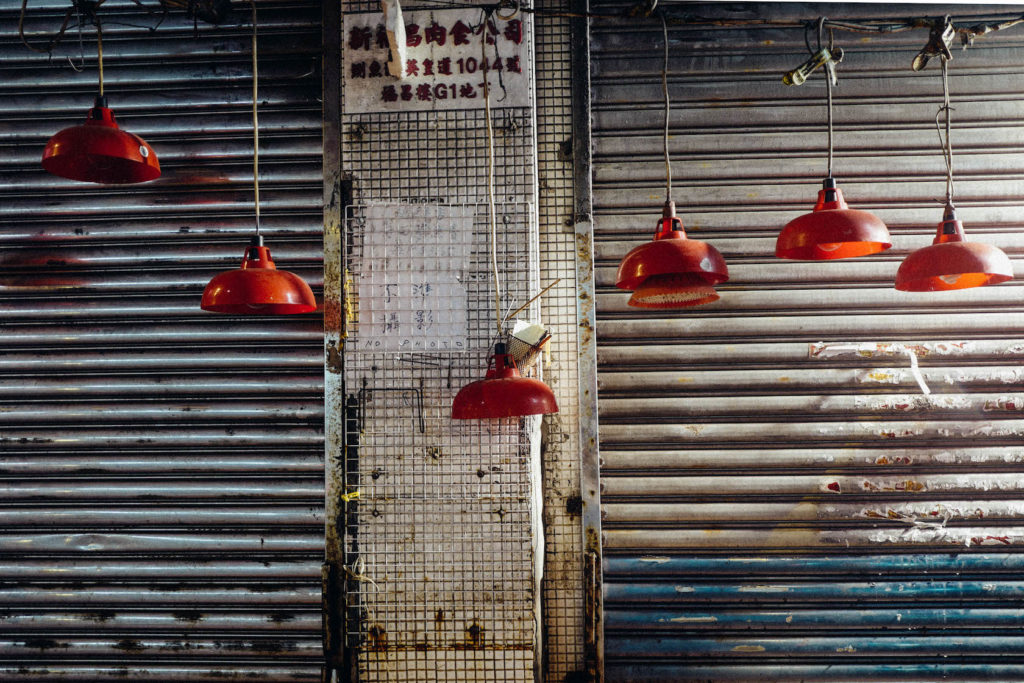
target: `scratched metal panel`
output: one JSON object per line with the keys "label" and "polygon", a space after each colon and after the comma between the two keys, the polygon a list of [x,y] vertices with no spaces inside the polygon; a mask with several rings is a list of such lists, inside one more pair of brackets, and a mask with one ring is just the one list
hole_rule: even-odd
{"label": "scratched metal panel", "polygon": [[[320,566],[323,554],[323,420],[320,316],[242,319],[208,314],[197,308],[202,288],[214,273],[237,266],[253,226],[250,30],[247,10],[216,27],[160,12],[158,3],[107,0],[103,6],[106,93],[121,125],[153,144],[164,175],[146,186],[114,187],[82,184],[47,175],[37,163],[48,136],[83,119],[96,87],[95,30],[70,29],[51,60],[26,48],[18,37],[19,1],[0,0],[0,285],[0,678],[4,681],[219,681],[225,678],[268,681],[319,681],[322,663]],[[319,291],[322,278],[321,192],[320,2],[261,0],[261,202],[264,232],[279,266],[300,273]],[[59,27],[69,2],[31,1],[24,26],[34,46]],[[87,60],[81,74],[68,65],[83,49]]]}
{"label": "scratched metal panel", "polygon": [[[625,252],[651,236],[664,198],[660,22],[596,20],[593,25],[594,188],[599,357],[607,680],[616,681],[845,681],[1024,680],[1020,573],[1024,543],[1024,394],[1020,393],[1024,347],[1020,283],[945,294],[904,294],[891,288],[897,267],[907,253],[930,242],[940,215],[945,170],[933,121],[943,91],[937,67],[915,74],[909,64],[928,38],[924,29],[878,37],[837,31],[835,42],[846,50],[835,92],[836,176],[852,207],[873,211],[889,225],[895,247],[882,255],[842,262],[798,263],[773,258],[775,236],[786,222],[810,210],[825,169],[825,84],[817,73],[802,87],[785,87],[780,76],[807,56],[800,20],[921,17],[922,5],[658,4],[658,10],[710,17],[775,21],[760,26],[670,27],[671,146],[674,196],[689,234],[719,247],[732,276],[713,305],[668,312],[632,309],[614,285],[615,269]],[[970,237],[1004,248],[1024,275],[1024,146],[1024,31],[1013,29],[983,37],[950,64],[957,205]],[[1021,5],[928,7],[971,19],[1024,12]],[[595,12],[622,12],[623,3],[597,3]]]}

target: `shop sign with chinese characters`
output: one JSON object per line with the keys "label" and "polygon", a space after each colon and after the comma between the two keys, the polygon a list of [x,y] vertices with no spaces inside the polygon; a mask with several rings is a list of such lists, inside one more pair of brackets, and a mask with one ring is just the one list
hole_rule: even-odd
{"label": "shop sign with chinese characters", "polygon": [[346,114],[401,111],[421,111],[483,108],[483,80],[486,76],[492,107],[530,107],[530,51],[527,38],[527,17],[520,15],[506,20],[494,15],[486,21],[480,8],[405,12],[406,53],[400,79],[389,75],[387,64],[390,52],[384,17],[381,13],[346,13],[344,20],[344,89],[343,106]]}

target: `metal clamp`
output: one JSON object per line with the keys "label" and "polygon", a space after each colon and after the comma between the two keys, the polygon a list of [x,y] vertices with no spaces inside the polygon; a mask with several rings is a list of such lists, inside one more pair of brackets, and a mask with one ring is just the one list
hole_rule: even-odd
{"label": "metal clamp", "polygon": [[912,69],[917,72],[924,69],[931,58],[938,56],[945,60],[952,59],[950,47],[956,34],[956,30],[948,15],[941,26],[937,24],[932,27],[927,44],[915,57],[912,63]]}
{"label": "metal clamp", "polygon": [[831,52],[826,48],[821,48],[802,64],[785,74],[782,79],[783,83],[787,85],[802,85],[812,73],[820,67],[824,66],[828,73],[828,77],[833,85],[837,85],[837,78],[834,65],[842,61],[844,54],[842,48],[834,48]]}

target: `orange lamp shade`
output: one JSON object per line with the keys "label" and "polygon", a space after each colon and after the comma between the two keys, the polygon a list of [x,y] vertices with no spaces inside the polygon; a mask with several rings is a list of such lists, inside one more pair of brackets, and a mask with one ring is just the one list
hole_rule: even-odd
{"label": "orange lamp shade", "polygon": [[695,305],[716,300],[718,296],[712,287],[729,279],[728,270],[722,255],[714,247],[702,241],[687,238],[680,219],[676,216],[674,202],[666,202],[654,239],[631,250],[619,265],[616,282],[618,288],[636,292],[630,300],[630,305],[651,308],[672,308]]}
{"label": "orange lamp shade", "polygon": [[457,394],[452,405],[452,419],[497,419],[559,412],[553,392],[543,381],[522,377],[518,371],[513,357],[506,353],[505,344],[495,344],[495,352],[491,359],[485,378],[466,385]]}
{"label": "orange lamp shade", "polygon": [[206,285],[200,305],[203,310],[234,314],[298,314],[316,311],[317,305],[312,290],[304,280],[291,272],[277,270],[267,247],[263,246],[262,238],[256,237],[246,251],[240,268],[218,274]]}
{"label": "orange lamp shade", "polygon": [[706,283],[701,276],[692,274],[668,274],[651,276],[642,281],[634,291],[628,302],[630,306],[641,308],[666,309],[694,306],[713,302],[720,298],[714,287]]}
{"label": "orange lamp shade", "polygon": [[811,213],[804,214],[789,222],[777,237],[776,257],[800,260],[827,260],[857,257],[878,253],[893,246],[887,227],[879,218],[868,212],[849,208],[832,177],[825,179],[816,204]]}
{"label": "orange lamp shade", "polygon": [[157,157],[151,146],[139,137],[119,128],[104,97],[98,97],[83,124],[63,129],[50,138],[43,152],[42,165],[47,171],[55,175],[79,181],[107,184],[129,184],[145,182],[159,178],[161,171]]}
{"label": "orange lamp shade", "polygon": [[932,245],[914,251],[903,261],[898,270],[894,288],[903,291],[914,291],[918,292],[963,289],[1001,283],[1013,278],[1012,264],[1006,254],[996,247],[986,244],[966,241],[962,223],[958,220],[952,207],[947,205],[943,221],[939,223],[937,233]]}

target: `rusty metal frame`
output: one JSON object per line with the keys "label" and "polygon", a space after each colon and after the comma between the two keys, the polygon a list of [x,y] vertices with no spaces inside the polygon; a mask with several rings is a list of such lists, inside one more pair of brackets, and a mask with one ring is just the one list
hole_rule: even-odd
{"label": "rusty metal frame", "polygon": [[584,561],[585,667],[588,679],[599,683],[604,680],[602,566],[598,422],[596,310],[594,267],[594,229],[592,207],[592,169],[590,54],[589,5],[589,0],[572,0],[572,10],[578,16],[571,22],[574,188],[575,209],[574,226],[576,245],[580,455]]}
{"label": "rusty metal frame", "polygon": [[339,680],[353,680],[354,667],[350,666],[345,648],[347,603],[345,591],[344,525],[345,505],[340,495],[345,487],[344,469],[345,399],[343,346],[346,333],[344,277],[342,262],[344,232],[342,228],[345,208],[350,202],[351,190],[342,173],[341,146],[341,4],[327,2],[322,5],[322,74],[324,278],[323,307],[325,351],[324,366],[325,441],[325,560],[322,571],[324,664],[321,683]]}

